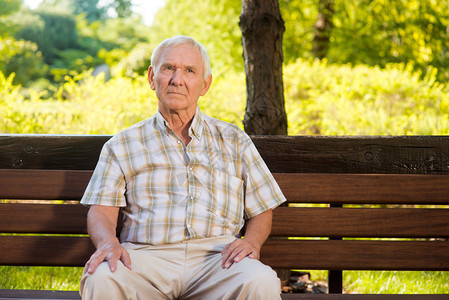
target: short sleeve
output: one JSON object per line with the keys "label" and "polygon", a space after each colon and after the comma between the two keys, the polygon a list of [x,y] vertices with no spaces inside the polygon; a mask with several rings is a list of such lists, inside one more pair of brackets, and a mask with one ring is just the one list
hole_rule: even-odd
{"label": "short sleeve", "polygon": [[99,160],[93,174],[81,200],[81,204],[86,205],[100,205],[122,207],[126,206],[125,189],[125,181],[124,176],[116,157],[111,148],[109,143],[106,143],[102,149]]}
{"label": "short sleeve", "polygon": [[244,176],[246,185],[245,202],[245,214],[247,218],[251,218],[270,209],[274,208],[286,201],[286,199],[276,181],[251,140],[249,139],[247,146],[243,153]]}

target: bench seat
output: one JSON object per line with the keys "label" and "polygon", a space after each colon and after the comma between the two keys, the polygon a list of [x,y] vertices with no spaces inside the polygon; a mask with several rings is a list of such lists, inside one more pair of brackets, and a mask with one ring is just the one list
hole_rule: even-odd
{"label": "bench seat", "polygon": [[[288,200],[287,204],[274,210],[272,233],[261,251],[261,260],[284,275],[283,271],[293,269],[329,271],[329,295],[282,294],[283,299],[389,299],[448,299],[447,295],[356,295],[342,294],[342,270],[409,270],[449,271],[449,137],[278,137],[254,136],[253,140]],[[110,136],[4,135],[0,135],[0,199],[4,199],[0,204],[0,265],[27,266],[83,266],[95,249],[87,236],[86,220],[87,208],[78,203],[93,172],[102,145]],[[78,292],[9,290],[0,290],[0,299],[79,299]]]}

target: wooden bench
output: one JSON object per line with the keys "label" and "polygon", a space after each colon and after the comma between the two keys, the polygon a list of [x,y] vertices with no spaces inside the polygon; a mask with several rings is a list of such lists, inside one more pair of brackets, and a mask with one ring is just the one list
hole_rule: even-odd
{"label": "wooden bench", "polygon": [[[276,269],[329,270],[329,295],[283,294],[283,299],[309,298],[344,299],[391,299],[393,295],[355,295],[342,294],[342,270],[436,270],[449,271],[449,137],[320,137],[254,136],[253,140],[276,178],[290,205],[275,209],[271,236],[262,249],[261,260]],[[111,136],[4,135],[0,135],[0,199],[11,199],[0,204],[0,265],[29,266],[83,266],[94,250],[86,231],[86,208],[78,203],[87,184],[97,161],[101,147]],[[11,290],[0,290],[0,299],[26,298],[31,299],[80,299],[76,292]],[[416,299],[448,299],[448,295],[395,295],[394,298]]]}

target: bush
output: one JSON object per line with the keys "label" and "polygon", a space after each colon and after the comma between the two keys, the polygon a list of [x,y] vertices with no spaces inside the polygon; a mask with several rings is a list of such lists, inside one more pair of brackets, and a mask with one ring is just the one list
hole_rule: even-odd
{"label": "bush", "polygon": [[[412,71],[413,65],[391,64],[384,69],[366,66],[337,65],[311,60],[298,60],[284,68],[284,80],[286,107],[289,123],[289,135],[433,135],[449,133],[449,91],[447,86],[435,81],[435,70],[430,69],[422,80],[419,72]],[[9,83],[9,91],[5,90],[9,102],[0,104],[0,110],[14,116],[14,120],[30,120],[23,123],[1,118],[0,123],[0,132],[21,133],[109,134],[113,134],[133,124],[154,114],[157,110],[157,100],[154,93],[148,86],[147,77],[143,74],[131,78],[118,76],[105,83],[101,76],[94,78],[87,73],[74,77],[64,76],[65,82],[52,97],[45,101],[44,93],[30,92],[30,100],[24,101],[21,97],[9,96],[13,93],[21,95],[25,90]],[[243,72],[229,72],[214,79],[211,89],[199,102],[201,109],[207,114],[241,126],[246,102],[245,81]]]}
{"label": "bush", "polygon": [[28,115],[18,110],[19,107],[26,107],[28,103],[25,102],[24,97],[20,94],[21,88],[13,84],[14,74],[6,77],[0,71],[0,132],[5,133],[21,133],[30,132],[30,128],[37,128],[39,124],[36,120],[29,118]]}
{"label": "bush", "polygon": [[0,71],[7,76],[11,75],[13,73],[15,74],[13,82],[15,84],[27,85],[32,80],[42,77],[45,73],[46,68],[44,66],[41,53],[39,52],[36,44],[28,41],[18,41],[13,38],[0,36]]}
{"label": "bush", "polygon": [[39,11],[36,13],[21,12],[17,17],[20,28],[14,36],[18,39],[22,39],[34,42],[37,44],[43,56],[46,63],[51,64],[54,59],[58,58],[58,51],[70,48],[77,48],[78,44],[78,36],[75,18],[67,14],[57,12]]}
{"label": "bush", "polygon": [[436,69],[429,69],[423,80],[420,73],[413,71],[413,64],[388,64],[385,69],[363,65],[337,65],[329,64],[325,61],[301,60],[284,68],[284,83],[286,99],[286,108],[289,121],[289,134],[352,135],[437,135],[449,133],[449,91],[447,86],[436,82]]}
{"label": "bush", "polygon": [[149,44],[138,44],[126,57],[120,60],[120,61],[114,69],[114,73],[124,76],[132,77],[141,74],[145,74],[149,66],[151,59],[151,55],[152,49]]}

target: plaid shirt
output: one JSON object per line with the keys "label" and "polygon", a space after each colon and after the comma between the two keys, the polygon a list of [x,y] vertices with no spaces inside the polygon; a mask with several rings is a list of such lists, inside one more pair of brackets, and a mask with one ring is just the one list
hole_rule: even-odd
{"label": "plaid shirt", "polygon": [[86,205],[99,205],[123,207],[124,225],[121,234],[121,241],[156,245],[177,242],[184,240],[225,235],[237,235],[242,227],[245,219],[253,217],[284,202],[285,198],[270,172],[257,151],[249,136],[236,126],[204,115],[198,108],[189,130],[192,139],[186,147],[182,141],[171,129],[160,113],[117,134],[104,145],[96,168],[81,202]]}

